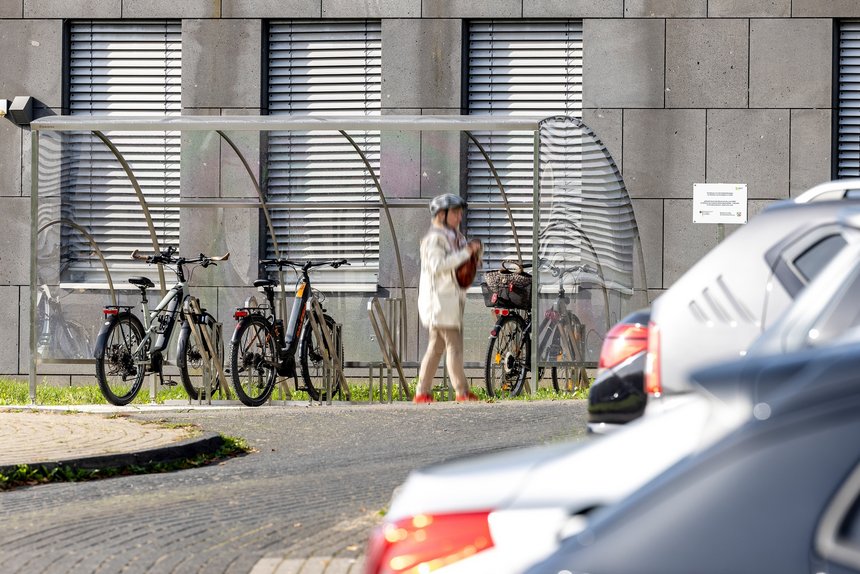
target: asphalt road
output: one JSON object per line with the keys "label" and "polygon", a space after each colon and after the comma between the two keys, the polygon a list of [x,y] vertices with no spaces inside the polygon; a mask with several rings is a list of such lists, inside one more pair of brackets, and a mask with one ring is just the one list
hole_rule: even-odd
{"label": "asphalt road", "polygon": [[512,402],[464,404],[283,407],[148,414],[135,417],[195,423],[204,429],[244,438],[257,452],[202,468],[162,474],[131,476],[81,483],[58,483],[0,492],[0,561],[3,573],[22,572],[213,572],[248,573],[263,561],[325,556],[352,557],[362,554],[370,527],[379,521],[394,488],[404,480],[410,470],[433,463],[513,447],[541,444],[584,435],[585,401]]}

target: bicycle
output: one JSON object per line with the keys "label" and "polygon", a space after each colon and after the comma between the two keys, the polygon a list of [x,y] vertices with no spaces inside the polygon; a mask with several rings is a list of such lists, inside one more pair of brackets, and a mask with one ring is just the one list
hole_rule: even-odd
{"label": "bicycle", "polygon": [[[512,278],[493,288],[485,282],[481,284],[486,306],[493,308],[495,314],[498,318],[490,334],[485,363],[485,384],[489,396],[518,396],[524,388],[526,377],[531,370],[531,339],[532,325],[531,302],[531,276],[522,272],[532,264],[521,265],[506,260],[502,266],[508,274],[526,277],[527,281],[515,282]],[[558,295],[551,308],[546,311],[538,329],[538,351],[543,362],[564,362],[564,365],[550,367],[552,386],[557,393],[560,389],[569,390],[584,384],[582,367],[575,365],[575,361],[584,357],[583,339],[584,325],[575,314],[566,308],[570,300],[564,291],[564,276],[571,273],[590,272],[589,266],[575,266],[566,270],[550,267],[552,275],[559,278]],[[543,377],[544,367],[538,367],[537,380]],[[568,361],[563,360],[566,354]]]}
{"label": "bicycle", "polygon": [[[287,266],[300,273],[296,283],[295,297],[286,329],[278,316],[274,298],[274,289],[279,283],[272,279],[259,279],[254,282],[254,287],[263,288],[269,306],[247,306],[238,308],[234,314],[237,323],[231,339],[230,371],[234,389],[242,402],[248,406],[260,406],[268,400],[274,388],[277,377],[293,377],[296,390],[303,390],[307,392],[311,400],[326,400],[326,393],[315,386],[314,379],[320,380],[322,374],[324,341],[318,341],[311,326],[304,320],[311,305],[320,302],[319,294],[312,286],[309,273],[312,269],[327,266],[337,269],[343,265],[349,265],[346,259],[317,262],[296,262],[285,259],[267,259],[259,261],[262,267],[277,267],[279,272]],[[299,387],[295,362],[295,355],[298,350],[304,387]],[[332,317],[324,313],[323,318],[329,331],[333,332],[337,324]],[[338,342],[337,355],[343,368],[342,342]]]}
{"label": "bicycle", "polygon": [[[131,277],[127,281],[140,290],[143,324],[131,310],[132,306],[110,305],[103,308],[105,320],[98,337],[95,352],[97,380],[102,393],[111,404],[122,406],[132,401],[139,391],[147,372],[158,374],[161,385],[176,385],[171,381],[165,382],[163,376],[164,351],[168,346],[177,318],[181,324],[177,345],[177,365],[183,387],[192,400],[199,400],[205,394],[210,397],[219,389],[219,378],[202,360],[207,356],[216,361],[223,361],[223,342],[220,325],[212,315],[203,310],[198,314],[191,311],[189,305],[191,297],[186,278],[185,266],[198,265],[204,268],[229,259],[229,253],[219,257],[210,257],[202,254],[192,259],[176,256],[176,248],[171,246],[156,256],[143,256],[136,249],[131,255],[132,259],[168,266],[177,276],[177,282],[150,313],[146,290],[155,286],[148,277]],[[200,330],[202,348],[198,346],[197,337],[192,337],[192,326],[185,317],[191,317]],[[210,349],[202,329],[207,330],[214,349]],[[200,378],[199,386],[194,383]]]}
{"label": "bicycle", "polygon": [[53,296],[50,291],[48,285],[41,285],[37,296],[36,311],[36,326],[38,334],[37,354],[41,357],[57,357],[75,359],[86,359],[90,357],[92,351],[91,340],[83,326],[64,317],[59,297]]}

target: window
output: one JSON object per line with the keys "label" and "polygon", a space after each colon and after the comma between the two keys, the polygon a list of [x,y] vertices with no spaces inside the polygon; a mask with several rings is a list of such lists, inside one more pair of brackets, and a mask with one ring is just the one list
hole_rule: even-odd
{"label": "window", "polygon": [[838,178],[847,178],[860,177],[860,22],[841,22],[840,31],[838,68],[839,72],[838,91],[838,149],[836,170]]}
{"label": "window", "polygon": [[[468,66],[468,106],[470,115],[542,116],[546,117],[558,114],[580,117],[582,105],[582,24],[580,20],[523,22],[501,21],[475,21],[469,25]],[[533,134],[518,132],[474,132],[475,136],[486,150],[499,174],[510,202],[518,202],[522,206],[512,210],[524,257],[530,257],[532,236]],[[486,242],[485,262],[487,267],[497,267],[503,259],[516,257],[516,249],[506,214],[503,209],[470,209],[467,214],[468,234],[493,241]],[[467,197],[471,201],[501,204],[502,199],[494,178],[478,148],[470,141],[468,151]]]}
{"label": "window", "polygon": [[[361,203],[378,201],[378,193],[361,158],[349,142],[338,132],[272,132],[269,137],[267,194],[269,202],[348,202],[356,206],[337,208],[271,208],[280,255],[294,259],[348,258],[352,266],[327,271],[326,282],[375,284],[379,263],[379,207],[361,207]],[[347,114],[364,116],[381,114],[381,23],[377,21],[271,22],[268,45],[268,105],[270,114],[318,115]],[[379,173],[379,132],[349,133],[366,154],[373,169]],[[275,257],[274,246],[269,239],[266,256]]]}
{"label": "window", "polygon": [[[181,31],[179,22],[147,22],[74,21],[69,30],[68,101],[71,115],[179,115],[181,111]],[[152,252],[151,238],[138,198],[120,163],[103,142],[89,133],[69,133],[63,141],[63,216],[81,225],[91,233],[107,260],[112,271],[140,273],[140,266],[130,265],[129,254],[135,249]],[[108,132],[108,136],[129,163],[147,200],[162,202],[178,201],[180,192],[180,133],[139,132],[135,133]],[[104,271],[89,244],[78,234],[63,228],[64,281],[105,283]],[[150,211],[160,245],[179,245],[179,207],[151,207]]]}
{"label": "window", "polygon": [[808,281],[817,276],[826,265],[831,262],[836,255],[844,248],[847,243],[844,237],[839,234],[834,234],[826,237],[817,242],[806,250],[793,261],[794,265],[803,277]]}

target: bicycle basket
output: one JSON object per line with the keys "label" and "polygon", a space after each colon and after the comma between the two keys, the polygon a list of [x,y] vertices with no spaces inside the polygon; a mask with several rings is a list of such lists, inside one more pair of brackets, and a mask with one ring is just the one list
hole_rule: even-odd
{"label": "bicycle basket", "polygon": [[531,282],[514,281],[510,281],[506,283],[496,283],[494,287],[487,282],[481,283],[482,293],[486,307],[531,310]]}

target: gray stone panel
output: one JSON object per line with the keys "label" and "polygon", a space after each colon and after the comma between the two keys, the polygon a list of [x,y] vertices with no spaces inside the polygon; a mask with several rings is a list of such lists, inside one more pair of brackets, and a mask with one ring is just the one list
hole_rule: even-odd
{"label": "gray stone panel", "polygon": [[633,17],[652,18],[692,18],[705,17],[707,13],[707,0],[624,0],[624,17],[629,18]]}
{"label": "gray stone panel", "polygon": [[578,18],[614,18],[622,16],[623,0],[522,0],[523,18],[559,18],[563,17]]}
{"label": "gray stone panel", "polygon": [[462,96],[461,92],[462,60],[461,50],[462,38],[462,20],[438,19],[427,20],[405,19],[382,20],[382,109],[399,108],[429,108],[460,109]]}
{"label": "gray stone panel", "polygon": [[[220,143],[221,151],[220,155],[221,183],[220,196],[226,198],[237,198],[258,200],[259,196],[244,164],[242,158],[247,162],[254,177],[259,185],[264,186],[262,181],[260,165],[261,157],[261,142],[268,132],[245,131],[225,131],[225,135],[229,138],[238,149],[241,157],[226,140],[222,138]],[[249,115],[260,115],[260,109],[242,109],[240,110],[226,110],[222,112],[222,116]]]}
{"label": "gray stone panel", "polygon": [[737,17],[750,17],[754,18],[761,17],[787,17],[791,15],[791,8],[792,0],[708,0],[708,17],[724,17],[728,18]]}
{"label": "gray stone panel", "polygon": [[831,176],[831,159],[832,117],[831,110],[791,110],[790,196],[794,197],[820,183],[830,180]]}
{"label": "gray stone panel", "polygon": [[[632,201],[642,249],[648,288],[660,288],[663,284],[663,228],[664,224],[663,213],[663,199],[637,199]],[[634,286],[641,287],[638,281],[639,265],[638,256],[634,254],[634,282]]]}
{"label": "gray stone panel", "polygon": [[[423,131],[421,135],[421,184],[420,197],[430,198],[443,193],[452,193],[459,194],[461,189],[465,189],[465,171],[459,167],[465,163],[466,141],[466,135],[459,132],[437,131]],[[423,110],[427,115],[446,115],[452,112],[448,110],[431,110]]]}
{"label": "gray stone panel", "polygon": [[18,293],[15,295],[19,304],[15,320],[17,325],[17,360],[18,368],[17,373],[27,375],[30,371],[29,333],[30,325],[29,315],[30,293],[30,286],[23,286],[18,288]]}
{"label": "gray stone panel", "polygon": [[423,0],[421,8],[423,18],[519,18],[523,11],[523,0]]}
{"label": "gray stone panel", "polygon": [[[121,0],[23,0],[24,18],[121,18]],[[4,4],[11,4],[19,0],[5,0]],[[0,7],[0,14],[5,10]],[[20,7],[17,12],[20,16]]]}
{"label": "gray stone panel", "polygon": [[[420,242],[427,231],[430,223],[429,212],[424,208],[394,208],[391,213],[403,268],[405,287],[417,288],[420,271]],[[380,212],[380,266],[378,282],[380,286],[397,291],[401,284],[397,268],[394,248],[388,224],[383,212]]]}
{"label": "gray stone panel", "polygon": [[788,197],[789,159],[789,110],[709,110],[707,120],[707,181],[717,183],[746,183],[749,199],[779,199]]}
{"label": "gray stone panel", "polygon": [[16,96],[31,96],[43,105],[59,108],[62,101],[63,53],[62,19],[48,20],[0,20],[0,51],[3,55],[3,62],[0,68],[0,96],[11,100]]}
{"label": "gray stone panel", "polygon": [[[184,131],[181,136],[181,156],[180,165],[181,195],[183,199],[190,198],[216,198],[220,196],[221,180],[220,157],[221,139],[215,131]],[[193,109],[183,112],[187,115],[219,115],[219,109]]]}
{"label": "gray stone panel", "polygon": [[750,108],[827,108],[831,106],[832,64],[832,20],[753,20],[750,25]]}
{"label": "gray stone panel", "polygon": [[624,110],[624,141],[625,157],[623,177],[630,196],[638,198],[691,198],[693,183],[705,181],[705,110]]}
{"label": "gray stone panel", "polygon": [[30,197],[20,198],[3,198],[0,213],[0,229],[4,230],[0,240],[0,285],[25,285],[29,283],[30,224]]}
{"label": "gray stone panel", "polygon": [[853,18],[860,17],[860,4],[855,0],[792,0],[792,15],[795,17],[813,17],[836,18]]}
{"label": "gray stone panel", "polygon": [[684,108],[708,108],[747,107],[748,95],[748,64],[749,26],[748,21],[739,19],[679,19],[667,21],[666,58],[666,106]]}
{"label": "gray stone panel", "polygon": [[0,291],[0,324],[4,325],[7,334],[4,344],[0,346],[0,374],[15,374],[19,373],[18,362],[18,346],[19,336],[8,336],[12,333],[20,335],[19,313],[20,309],[19,300],[19,286],[1,286]]}
{"label": "gray stone panel", "polygon": [[122,0],[122,17],[127,19],[132,18],[217,18],[221,17],[221,3],[210,0]]}
{"label": "gray stone panel", "polygon": [[23,0],[10,0],[1,4],[0,5],[0,18],[23,18]]}
{"label": "gray stone panel", "polygon": [[186,19],[182,24],[183,57],[182,108],[260,108],[261,88],[262,24],[260,20],[228,20]]}
{"label": "gray stone panel", "polygon": [[692,200],[682,199],[665,201],[664,250],[663,273],[664,281],[663,288],[669,288],[676,281],[690,268],[719,243],[718,226],[709,224],[693,224]]}
{"label": "gray stone panel", "polygon": [[[386,131],[381,134],[380,182],[387,199],[420,197],[421,177],[420,173],[421,165],[421,133],[416,131]],[[399,110],[387,110],[385,115],[398,114],[420,115],[420,109],[401,109]]]}
{"label": "gray stone panel", "polygon": [[594,132],[597,137],[606,147],[619,170],[623,171],[622,142],[622,136],[623,128],[622,123],[623,115],[623,111],[618,109],[585,109],[583,112],[582,121]]}
{"label": "gray stone panel", "polygon": [[339,0],[322,0],[322,18],[419,18],[421,14],[421,0],[353,0],[349,1]]}
{"label": "gray stone panel", "polygon": [[226,18],[318,18],[321,14],[321,0],[221,0],[221,17]]}
{"label": "gray stone panel", "polygon": [[664,106],[664,66],[665,20],[638,19],[624,20],[604,20],[597,19],[584,21],[584,35],[583,108],[611,108],[622,107],[659,108]]}
{"label": "gray stone panel", "polygon": [[193,279],[193,286],[242,286],[251,284],[257,277],[259,234],[259,214],[257,209],[232,208],[228,209],[181,208],[180,253],[195,254],[202,253],[212,256],[220,256],[229,251],[230,259],[207,269],[200,268],[195,271]]}
{"label": "gray stone panel", "polygon": [[10,122],[5,120],[0,122],[0,173],[5,174],[0,183],[0,196],[22,196],[21,178],[22,170],[22,129]]}

